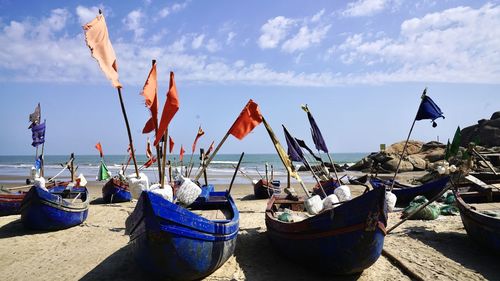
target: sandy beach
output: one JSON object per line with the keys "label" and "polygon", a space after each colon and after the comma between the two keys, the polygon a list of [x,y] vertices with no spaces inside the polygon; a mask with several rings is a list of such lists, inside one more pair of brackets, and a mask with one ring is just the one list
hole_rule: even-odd
{"label": "sandy beach", "polygon": [[[266,236],[266,229],[264,215],[266,200],[254,200],[252,186],[246,183],[233,186],[232,193],[240,212],[240,230],[234,255],[220,268],[205,280],[409,280],[419,278],[426,280],[495,280],[500,276],[499,259],[473,243],[467,236],[459,216],[441,216],[435,221],[408,221],[386,237],[383,254],[376,263],[360,274],[351,276],[324,276],[290,261],[273,250]],[[40,232],[24,230],[19,215],[0,217],[0,274],[2,280],[145,280],[146,277],[136,265],[127,245],[129,238],[124,235],[126,217],[134,210],[135,202],[104,205],[100,200],[102,183],[93,182],[88,185],[92,199],[88,219],[81,225],[65,230],[50,232]],[[393,212],[389,218],[389,227],[399,221],[400,212]],[[216,190],[224,190],[227,186],[219,185]]]}

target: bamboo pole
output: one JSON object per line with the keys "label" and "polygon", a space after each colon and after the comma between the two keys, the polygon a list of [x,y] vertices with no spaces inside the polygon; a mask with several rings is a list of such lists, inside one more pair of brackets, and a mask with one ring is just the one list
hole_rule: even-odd
{"label": "bamboo pole", "polygon": [[163,143],[162,163],[160,175],[164,175],[160,178],[161,185],[160,188],[164,188],[165,174],[166,161],[167,145],[166,141],[168,138],[168,126],[164,134],[163,139],[164,140]]}
{"label": "bamboo pole", "polygon": [[401,155],[395,172],[393,177],[390,189],[391,193],[392,192],[397,174],[398,174],[400,166],[401,163],[407,148],[408,142],[412,131],[416,122],[416,118],[415,118],[409,132]]}
{"label": "bamboo pole", "polygon": [[121,91],[121,87],[118,87],[117,89],[120,103],[122,112],[126,126],[128,136],[129,140],[129,144],[131,149],[131,153],[132,159],[134,163],[134,166],[137,178],[140,178],[136,159],[135,154],[131,132],[124,104]]}
{"label": "bamboo pole", "polygon": [[227,194],[230,194],[235,178],[238,171],[241,163],[244,156],[244,152],[243,151],[240,157],[237,165],[235,169],[235,171],[231,180],[229,188],[227,192]]}
{"label": "bamboo pole", "polygon": [[[159,179],[162,179],[161,162],[161,157],[165,156],[161,154],[160,142],[159,144],[155,146],[157,155],[157,162]],[[155,125],[155,138],[158,130],[158,122],[155,122],[154,127]],[[156,93],[156,99],[157,107],[159,108],[158,100],[157,95],[157,89],[155,89]],[[153,67],[156,63],[156,61],[154,58],[152,61],[152,65]],[[163,140],[163,145],[165,145],[166,139]]]}
{"label": "bamboo pole", "polygon": [[217,153],[230,134],[229,131],[228,131],[221,141],[210,156],[206,163],[207,164],[203,166],[198,173],[195,178],[194,181],[197,181],[201,176],[206,168],[210,163],[213,159]]}
{"label": "bamboo pole", "polygon": [[[200,154],[201,160],[200,158],[201,164],[203,167],[205,166],[205,156],[204,149],[202,148],[200,148]],[[209,185],[208,184],[207,174],[206,173],[206,169],[204,168],[203,171],[204,178],[205,182],[205,186]]]}

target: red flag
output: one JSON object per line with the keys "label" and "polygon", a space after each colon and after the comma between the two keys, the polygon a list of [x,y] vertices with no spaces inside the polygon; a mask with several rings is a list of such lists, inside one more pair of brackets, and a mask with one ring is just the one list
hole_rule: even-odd
{"label": "red flag", "polygon": [[199,138],[203,135],[204,135],[204,131],[202,130],[201,126],[200,126],[195,139],[192,146],[192,152],[194,153],[195,151],[197,142]]}
{"label": "red flag", "polygon": [[147,168],[149,167],[156,161],[156,157],[153,156],[153,157],[148,160],[143,166],[145,167],[143,168]]}
{"label": "red flag", "polygon": [[146,107],[150,109],[151,117],[147,122],[144,127],[142,133],[149,133],[156,129],[158,122],[157,118],[158,112],[157,84],[157,80],[156,61],[152,67],[150,71],[147,79],[143,87],[141,94],[145,99],[145,103]]}
{"label": "red flag", "polygon": [[170,135],[169,138],[169,153],[171,154],[173,150],[174,144],[174,142],[172,138],[171,137]]}
{"label": "red flag", "polygon": [[248,134],[258,125],[262,122],[262,117],[258,106],[251,98],[231,127],[228,132],[237,138],[241,140]]}
{"label": "red flag", "polygon": [[152,153],[151,146],[149,138],[147,138],[147,142],[146,153],[147,158],[150,159],[152,158]]}
{"label": "red flag", "polygon": [[182,161],[183,159],[183,158],[185,151],[183,148],[183,147],[181,144],[180,153],[179,161]]}
{"label": "red flag", "polygon": [[159,128],[156,134],[156,138],[154,143],[155,147],[160,141],[163,135],[167,129],[170,122],[178,110],[179,108],[179,103],[178,96],[174,79],[174,73],[170,71],[170,80],[169,91],[167,92],[167,96],[162,113],[161,119],[160,123]]}
{"label": "red flag", "polygon": [[214,142],[213,140],[210,146],[205,155],[206,155],[207,158],[211,152],[214,148]]}
{"label": "red flag", "polygon": [[103,154],[102,147],[99,141],[95,146],[95,148],[99,151],[101,159],[103,156]]}
{"label": "red flag", "polygon": [[117,67],[116,56],[110,41],[104,15],[100,14],[94,19],[83,26],[85,33],[85,37],[86,43],[90,50],[92,55],[97,61],[101,69],[108,79],[112,81],[112,85],[116,88],[120,88],[122,87],[118,79],[119,78]]}

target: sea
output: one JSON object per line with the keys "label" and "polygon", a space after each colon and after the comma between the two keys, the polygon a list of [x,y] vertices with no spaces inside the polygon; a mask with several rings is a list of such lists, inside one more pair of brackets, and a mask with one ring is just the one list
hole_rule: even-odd
{"label": "sea", "polygon": [[[235,179],[235,183],[247,183],[252,179],[265,178],[265,167],[267,162],[270,176],[272,166],[274,178],[280,180],[286,180],[286,171],[277,154],[245,154],[240,166],[240,171]],[[0,176],[14,176],[9,179],[1,179],[0,183],[13,182],[24,182],[26,178],[31,178],[31,170],[35,162],[35,156],[23,155],[15,156],[0,156]],[[212,184],[229,184],[241,154],[217,154],[207,168],[207,176]],[[83,174],[87,180],[95,181],[101,161],[99,155],[75,155],[76,175]],[[59,174],[58,179],[67,179],[70,175],[69,171],[63,168],[69,159],[69,155],[44,155],[44,164],[45,177],[49,178]],[[105,155],[103,159],[109,171],[113,174],[117,174],[126,164],[129,157],[128,155]],[[356,152],[354,153],[335,153],[330,155],[336,164],[350,166],[370,153]],[[148,161],[145,155],[136,155],[137,163],[141,171],[146,174],[151,182],[158,182],[158,174],[156,163],[148,168],[140,167]],[[196,175],[200,164],[199,154],[194,154],[192,158],[192,166],[191,179]],[[173,166],[180,166],[179,155],[168,155],[167,159],[171,161]],[[135,173],[132,160],[126,169],[126,174]],[[308,173],[304,173],[303,180],[310,183],[315,180]],[[184,166],[191,162],[191,154],[185,154],[183,161]],[[325,162],[329,162],[327,154],[322,154],[322,158]],[[301,164],[294,162],[297,169]]]}

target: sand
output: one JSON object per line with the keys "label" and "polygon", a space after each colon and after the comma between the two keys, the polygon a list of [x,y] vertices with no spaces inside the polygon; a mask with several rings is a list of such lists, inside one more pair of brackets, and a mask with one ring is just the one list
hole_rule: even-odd
{"label": "sand", "polygon": [[[384,253],[375,264],[358,275],[337,277],[320,275],[311,270],[288,260],[274,251],[267,238],[264,217],[266,200],[254,200],[252,186],[241,184],[233,186],[232,193],[240,212],[240,230],[234,255],[220,268],[205,280],[411,280],[411,276],[427,280],[498,280],[500,276],[499,257],[492,255],[485,249],[475,245],[467,236],[459,216],[440,216],[436,221],[408,221],[385,237]],[[81,225],[65,230],[49,232],[38,232],[25,230],[20,222],[20,215],[0,217],[0,280],[145,280],[146,277],[135,264],[127,243],[129,239],[124,233],[124,221],[135,206],[135,202],[104,205],[99,203],[101,183],[90,183],[89,188],[92,199],[88,219]],[[389,226],[398,222],[400,213],[390,213]],[[226,186],[217,186],[217,190],[224,190]]]}

